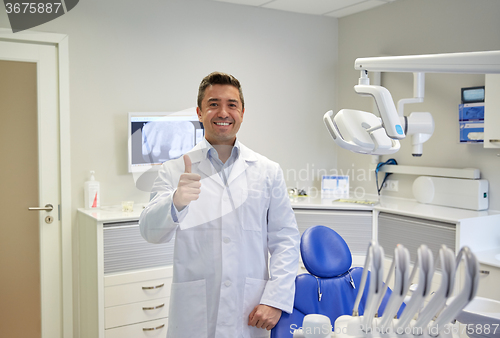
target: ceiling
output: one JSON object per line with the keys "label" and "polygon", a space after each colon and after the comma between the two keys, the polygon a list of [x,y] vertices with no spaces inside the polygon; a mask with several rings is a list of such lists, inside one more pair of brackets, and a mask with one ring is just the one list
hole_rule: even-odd
{"label": "ceiling", "polygon": [[395,1],[397,0],[212,0],[215,1],[266,8],[299,13],[316,15],[320,15],[338,18],[360,12]]}

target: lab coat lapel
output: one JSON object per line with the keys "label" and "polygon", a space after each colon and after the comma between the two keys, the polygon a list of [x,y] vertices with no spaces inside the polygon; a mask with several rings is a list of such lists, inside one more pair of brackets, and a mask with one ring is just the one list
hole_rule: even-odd
{"label": "lab coat lapel", "polygon": [[222,187],[225,187],[220,177],[211,163],[207,156],[208,147],[207,146],[206,141],[202,141],[195,146],[188,154],[190,157],[194,167],[197,166],[197,170],[199,174],[203,174],[202,179],[208,178],[212,180]]}
{"label": "lab coat lapel", "polygon": [[215,169],[208,158],[204,158],[206,159],[201,160],[198,167],[198,170],[205,175],[206,175],[207,178],[211,179],[222,187],[224,187],[224,185],[220,176],[216,171]]}
{"label": "lab coat lapel", "polygon": [[248,165],[241,155],[235,162],[232,169],[231,170],[230,175],[228,179],[228,185],[229,185],[241,174],[245,171],[248,166]]}
{"label": "lab coat lapel", "polygon": [[241,143],[239,143],[240,153],[231,171],[228,181],[228,185],[239,177],[249,166],[248,162],[254,162],[258,160],[254,152],[245,146]]}

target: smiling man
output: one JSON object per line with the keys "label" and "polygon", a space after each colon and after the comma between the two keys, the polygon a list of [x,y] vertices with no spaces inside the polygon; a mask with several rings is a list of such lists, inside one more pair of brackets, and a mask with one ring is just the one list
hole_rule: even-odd
{"label": "smiling man", "polygon": [[276,325],[283,311],[291,313],[294,299],[295,277],[298,266],[298,252],[299,234],[286,189],[282,171],[278,164],[251,150],[239,142],[236,135],[242,123],[245,109],[240,82],[231,75],[215,72],[204,78],[199,87],[197,114],[205,129],[205,139],[181,158],[164,163],[153,188],[154,198],[143,212],[140,219],[141,233],[146,240],[153,243],[167,242],[175,238],[174,267],[167,338],[260,338],[269,336],[269,331]]}

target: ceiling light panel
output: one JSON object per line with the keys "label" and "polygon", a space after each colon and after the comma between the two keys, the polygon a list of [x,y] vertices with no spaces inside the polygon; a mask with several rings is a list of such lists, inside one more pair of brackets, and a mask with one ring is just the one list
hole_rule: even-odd
{"label": "ceiling light panel", "polygon": [[245,5],[256,6],[260,6],[264,4],[269,2],[271,0],[213,0],[215,1],[231,3],[236,4]]}
{"label": "ceiling light panel", "polygon": [[368,0],[276,0],[264,5],[262,7],[295,12],[308,14],[321,15],[360,3],[367,1]]}
{"label": "ceiling light panel", "polygon": [[338,18],[346,16],[364,11],[381,5],[387,4],[388,3],[384,1],[374,0],[364,2],[360,3],[331,12],[325,15]]}

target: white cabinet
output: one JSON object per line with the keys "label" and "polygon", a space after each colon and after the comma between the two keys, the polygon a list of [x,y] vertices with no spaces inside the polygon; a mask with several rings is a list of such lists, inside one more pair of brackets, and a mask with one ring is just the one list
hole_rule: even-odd
{"label": "white cabinet", "polygon": [[500,74],[487,74],[485,77],[485,106],[484,146],[486,148],[500,148]]}
{"label": "white cabinet", "polygon": [[[382,199],[381,204],[374,207],[373,213],[374,221],[374,236],[383,247],[387,257],[391,257],[396,244],[402,244],[409,249],[412,263],[415,259],[417,250],[421,244],[426,244],[433,252],[434,257],[437,258],[440,245],[444,244],[453,250],[457,254],[463,246],[468,246],[476,255],[480,263],[485,263],[485,251],[495,250],[500,247],[500,213],[493,211],[477,211],[421,204],[411,200],[393,199]],[[489,275],[481,274],[478,291],[478,295],[488,298],[498,299],[499,295],[498,287],[500,280],[500,260],[496,260],[495,266],[483,266],[481,270],[490,271]],[[439,276],[432,284],[439,285]],[[459,272],[459,280],[462,279],[463,272]]]}
{"label": "white cabinet", "polygon": [[80,338],[141,337],[165,337],[166,335],[172,277],[173,243],[159,244],[148,244],[140,235],[138,220],[140,212],[125,213],[111,208],[94,211],[79,210],[78,217],[80,313]]}
{"label": "white cabinet", "polygon": [[[392,261],[392,254],[397,244],[404,244],[409,250],[413,262],[419,245],[426,244],[432,251],[436,258],[440,247],[443,243],[457,253],[464,246],[469,246],[476,255],[481,265],[481,273],[478,296],[500,300],[500,241],[500,213],[495,211],[476,211],[422,204],[412,200],[381,196],[380,203],[373,206],[341,203],[324,200],[308,198],[292,202],[301,235],[309,226],[322,225],[335,229],[347,242],[353,255],[353,265],[363,265],[367,247],[371,239],[377,240],[384,248],[386,256],[384,277]],[[438,270],[433,279],[433,288],[439,287],[441,278],[438,265]],[[306,272],[305,268],[301,266],[298,273]]]}

